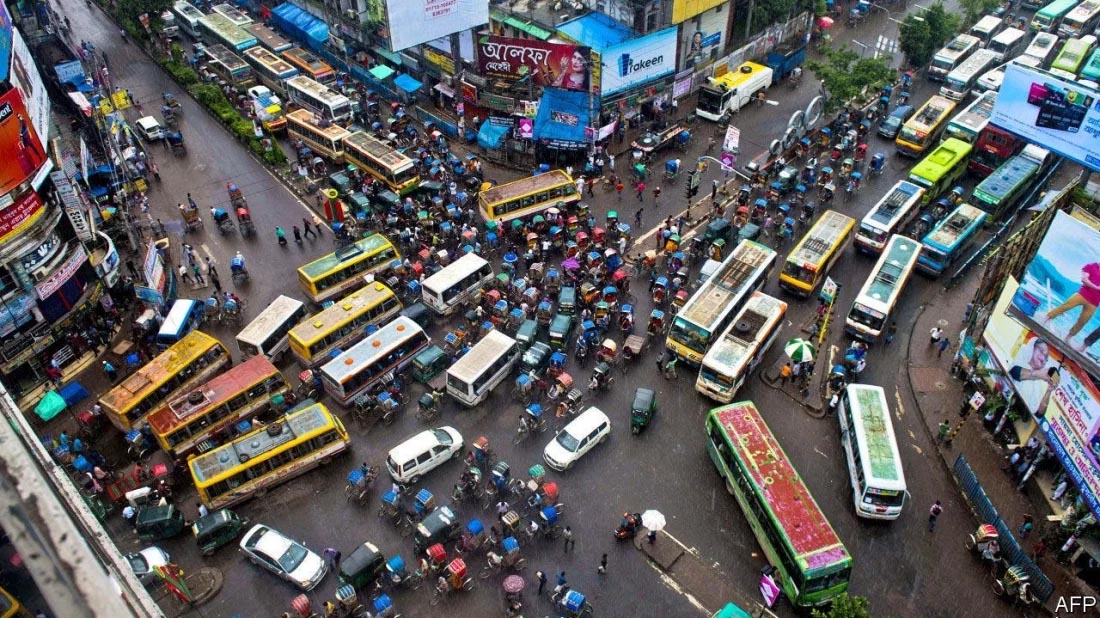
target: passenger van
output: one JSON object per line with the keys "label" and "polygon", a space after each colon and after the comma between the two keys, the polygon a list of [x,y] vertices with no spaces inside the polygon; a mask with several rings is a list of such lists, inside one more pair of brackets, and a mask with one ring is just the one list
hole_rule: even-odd
{"label": "passenger van", "polygon": [[981,47],[987,47],[993,40],[1006,26],[1003,19],[995,15],[987,15],[977,22],[968,32],[979,39]]}
{"label": "passenger van", "polygon": [[1017,56],[1025,49],[1028,44],[1026,33],[1022,30],[1014,28],[1008,28],[995,36],[986,48],[996,53],[997,62],[1004,62]]}
{"label": "passenger van", "polygon": [[446,462],[454,456],[462,453],[464,445],[462,435],[453,427],[446,426],[438,428],[422,431],[389,450],[386,466],[393,480],[401,484],[415,483],[425,474]]}
{"label": "passenger van", "polygon": [[1023,55],[1038,60],[1042,69],[1048,67],[1053,60],[1058,48],[1058,43],[1059,39],[1057,35],[1047,32],[1040,32],[1035,35],[1031,42],[1024,51]]}
{"label": "passenger van", "polygon": [[189,299],[178,299],[173,304],[168,314],[161,326],[156,337],[156,342],[158,347],[165,349],[176,343],[203,322],[204,303]]}
{"label": "passenger van", "polygon": [[611,426],[608,416],[597,407],[590,407],[563,428],[545,448],[543,457],[546,464],[554,470],[563,471],[572,467],[579,459],[596,445],[605,441],[610,436]]}

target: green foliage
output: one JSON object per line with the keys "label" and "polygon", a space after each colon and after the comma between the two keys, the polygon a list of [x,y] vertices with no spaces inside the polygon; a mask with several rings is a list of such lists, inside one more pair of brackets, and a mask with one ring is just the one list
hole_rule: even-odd
{"label": "green foliage", "polygon": [[826,0],[816,0],[815,5],[814,12],[816,17],[821,17],[827,15],[827,4]]}
{"label": "green foliage", "polygon": [[756,0],[752,14],[752,24],[751,29],[753,33],[761,32],[769,25],[782,23],[802,10],[813,9],[814,3],[806,0]]}
{"label": "green foliage", "polygon": [[895,80],[895,71],[890,66],[890,58],[886,56],[875,58],[862,57],[854,51],[842,45],[838,49],[827,45],[820,49],[824,60],[807,62],[807,68],[815,73],[822,83],[822,87],[826,94],[826,112],[834,111],[856,100],[869,91],[875,91]]}
{"label": "green foliage", "polygon": [[814,609],[811,614],[811,618],[871,618],[866,598],[857,596],[853,597],[845,593],[840,596],[833,599],[832,603],[828,611],[823,611],[818,609]]}
{"label": "green foliage", "polygon": [[963,15],[962,24],[969,26],[977,22],[983,16],[990,13],[1001,5],[1001,0],[959,0],[958,5],[962,9]]}
{"label": "green foliage", "polygon": [[961,23],[959,15],[948,12],[941,2],[937,2],[922,13],[908,15],[900,27],[899,47],[904,54],[910,66],[919,67],[929,64],[935,53],[959,31]]}
{"label": "green foliage", "polygon": [[162,64],[169,72],[177,82],[186,88],[196,84],[200,81],[196,72],[188,66],[171,60],[163,60]]}
{"label": "green foliage", "polygon": [[162,27],[160,15],[173,4],[171,0],[118,0],[113,11],[115,18],[130,35],[136,39],[141,40],[150,39],[149,35],[142,26],[139,17],[143,14],[148,14],[152,31],[157,33]]}

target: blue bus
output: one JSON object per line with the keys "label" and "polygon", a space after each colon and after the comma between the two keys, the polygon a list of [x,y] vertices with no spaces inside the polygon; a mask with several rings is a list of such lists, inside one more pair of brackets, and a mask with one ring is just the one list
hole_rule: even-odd
{"label": "blue bus", "polygon": [[988,216],[984,211],[969,204],[964,203],[960,205],[933,228],[922,240],[922,249],[918,262],[918,270],[926,275],[937,277],[945,272],[954,262],[960,258]]}
{"label": "blue bus", "polygon": [[156,336],[156,342],[159,348],[165,349],[173,345],[201,324],[203,320],[205,307],[204,303],[199,301],[180,298],[173,303]]}

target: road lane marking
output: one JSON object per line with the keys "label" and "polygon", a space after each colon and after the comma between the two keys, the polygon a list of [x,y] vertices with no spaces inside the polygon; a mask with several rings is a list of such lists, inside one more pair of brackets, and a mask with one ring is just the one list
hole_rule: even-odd
{"label": "road lane marking", "polygon": [[705,607],[688,591],[678,584],[678,583],[673,577],[663,570],[653,561],[648,561],[649,566],[657,572],[661,581],[672,590],[683,597],[687,601],[706,616],[712,615],[712,611]]}
{"label": "road lane marking", "polygon": [[203,251],[212,262],[217,263],[217,259],[213,254],[210,248],[206,243],[202,243],[200,246]]}
{"label": "road lane marking", "polygon": [[820,450],[815,446],[813,450],[824,458],[829,459],[829,457],[827,454]]}

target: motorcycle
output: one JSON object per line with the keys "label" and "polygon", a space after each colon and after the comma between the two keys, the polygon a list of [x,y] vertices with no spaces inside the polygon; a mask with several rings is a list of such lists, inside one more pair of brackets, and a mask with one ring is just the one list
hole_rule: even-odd
{"label": "motorcycle", "polygon": [[624,540],[633,539],[637,533],[637,527],[641,525],[641,516],[637,513],[632,514],[628,513],[624,513],[619,525],[614,532],[614,535],[617,540]]}

